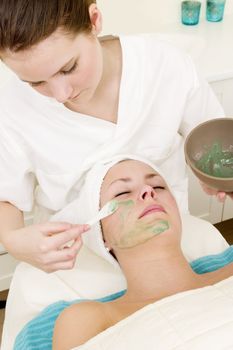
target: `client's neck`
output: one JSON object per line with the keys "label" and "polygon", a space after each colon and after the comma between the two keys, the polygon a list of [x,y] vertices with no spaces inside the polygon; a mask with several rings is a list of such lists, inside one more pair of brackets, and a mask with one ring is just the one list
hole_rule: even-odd
{"label": "client's neck", "polygon": [[137,249],[127,257],[126,261],[121,262],[122,268],[125,274],[127,281],[127,292],[125,297],[131,301],[140,302],[151,302],[176,293],[183,291],[197,288],[201,286],[201,279],[191,268],[183,254],[180,247],[167,247],[162,251],[156,251],[156,246],[153,250],[141,249],[144,253],[137,254]]}

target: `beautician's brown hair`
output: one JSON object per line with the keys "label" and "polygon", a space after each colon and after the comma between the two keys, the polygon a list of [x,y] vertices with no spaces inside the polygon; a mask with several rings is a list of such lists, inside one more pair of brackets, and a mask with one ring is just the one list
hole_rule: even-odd
{"label": "beautician's brown hair", "polygon": [[91,31],[91,24],[88,10],[91,3],[96,3],[96,0],[0,0],[0,52],[8,49],[15,52],[25,50],[37,44],[51,35],[56,29],[61,28],[66,32],[73,34],[81,32],[87,32]]}

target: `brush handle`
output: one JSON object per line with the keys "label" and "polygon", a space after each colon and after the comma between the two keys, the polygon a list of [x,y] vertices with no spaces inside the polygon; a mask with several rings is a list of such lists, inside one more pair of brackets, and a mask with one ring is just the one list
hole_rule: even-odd
{"label": "brush handle", "polygon": [[95,217],[89,220],[85,223],[91,226],[99,221],[104,218],[108,216],[113,214],[118,208],[118,203],[116,200],[112,200],[108,202],[107,202],[98,213]]}
{"label": "brush handle", "polygon": [[86,224],[91,226],[98,222],[98,221],[102,219],[102,217],[98,215],[99,216],[97,216],[93,218],[87,222],[86,223]]}

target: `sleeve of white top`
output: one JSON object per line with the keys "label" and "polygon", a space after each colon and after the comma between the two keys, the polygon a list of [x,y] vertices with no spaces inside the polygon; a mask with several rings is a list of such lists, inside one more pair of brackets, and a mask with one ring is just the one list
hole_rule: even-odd
{"label": "sleeve of white top", "polygon": [[30,163],[26,156],[20,148],[19,146],[9,134],[4,126],[0,125],[0,201],[6,201],[11,203],[23,211],[29,211],[32,209],[34,200],[33,195],[36,182]]}
{"label": "sleeve of white top", "polygon": [[185,138],[191,130],[197,125],[207,120],[217,118],[224,117],[225,114],[223,108],[214,93],[211,87],[201,74],[197,70],[191,58],[187,54],[186,59],[187,74],[193,83],[187,101],[186,101],[180,127],[180,132]]}

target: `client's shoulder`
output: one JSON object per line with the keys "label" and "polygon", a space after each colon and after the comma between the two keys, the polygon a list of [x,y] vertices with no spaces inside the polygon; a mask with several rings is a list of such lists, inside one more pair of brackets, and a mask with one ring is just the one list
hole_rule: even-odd
{"label": "client's shoulder", "polygon": [[84,301],[70,306],[65,309],[60,315],[57,320],[55,325],[53,341],[53,350],[59,350],[71,348],[83,344],[90,339],[101,332],[108,328],[108,321],[106,317],[104,317],[105,311],[104,304],[100,302],[92,301]]}

